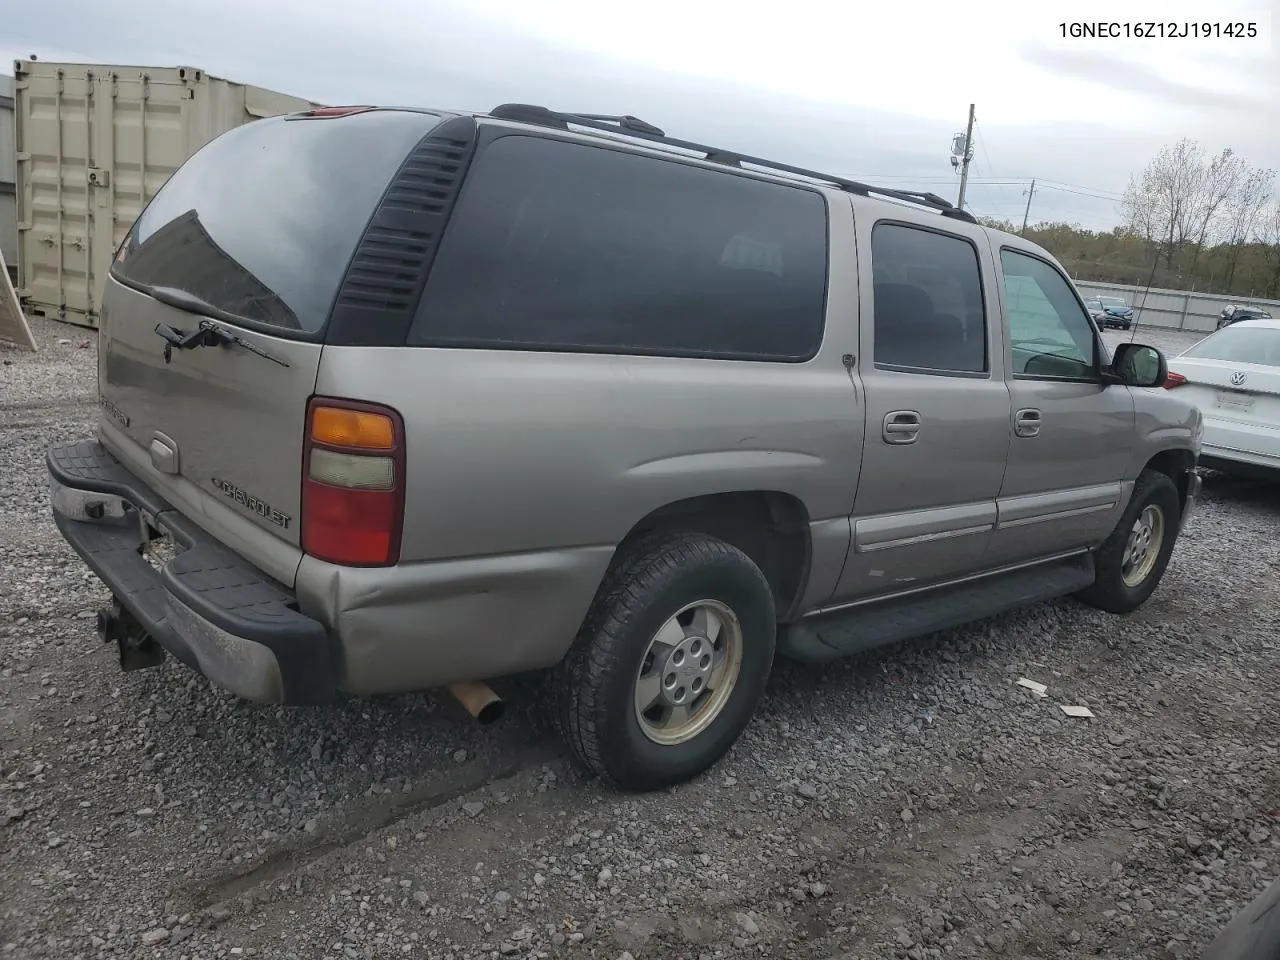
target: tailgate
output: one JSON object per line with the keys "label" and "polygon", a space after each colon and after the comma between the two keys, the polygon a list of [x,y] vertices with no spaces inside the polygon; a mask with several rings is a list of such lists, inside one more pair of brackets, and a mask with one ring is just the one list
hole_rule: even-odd
{"label": "tailgate", "polygon": [[105,445],[176,508],[272,576],[291,586],[300,558],[300,504],[307,405],[316,385],[328,316],[356,248],[391,179],[418,142],[441,120],[437,114],[370,110],[347,115],[327,114],[258,120],[224,133],[185,162],[151,201],[117,252],[103,300],[99,350],[100,434]]}
{"label": "tailgate", "polygon": [[101,325],[99,364],[100,404],[105,442],[126,462],[143,468],[144,478],[167,500],[198,519],[205,511],[205,497],[229,504],[275,535],[296,546],[299,542],[298,517],[306,403],[314,389],[322,350],[321,344],[235,330],[235,334],[271,356],[269,360],[237,344],[170,350],[165,360],[167,341],[154,331],[158,324],[182,334],[194,331],[201,318],[172,308],[145,294],[111,280]]}

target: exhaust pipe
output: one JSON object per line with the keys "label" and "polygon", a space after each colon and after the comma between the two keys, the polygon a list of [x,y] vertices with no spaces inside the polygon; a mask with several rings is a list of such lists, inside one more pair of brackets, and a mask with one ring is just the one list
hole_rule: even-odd
{"label": "exhaust pipe", "polygon": [[449,691],[476,720],[483,725],[488,725],[501,718],[505,712],[505,703],[497,693],[484,682],[460,682],[449,686]]}

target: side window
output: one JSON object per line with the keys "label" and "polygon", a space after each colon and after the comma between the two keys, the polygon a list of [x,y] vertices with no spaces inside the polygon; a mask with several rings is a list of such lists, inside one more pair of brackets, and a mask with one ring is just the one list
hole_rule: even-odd
{"label": "side window", "polygon": [[1096,379],[1096,359],[1097,341],[1092,324],[1076,299],[1069,282],[1048,262],[1004,248],[1001,252],[1007,314],[1015,375],[1086,379]]}
{"label": "side window", "polygon": [[987,336],[979,262],[975,247],[967,240],[929,230],[881,222],[872,229],[872,258],[874,321],[874,359],[876,366],[922,372],[982,373],[987,371]]}
{"label": "side window", "polygon": [[799,362],[816,354],[823,334],[827,265],[827,216],[825,199],[817,192],[605,148],[510,134],[494,141],[478,156],[443,239],[409,336],[409,344],[725,358]]}

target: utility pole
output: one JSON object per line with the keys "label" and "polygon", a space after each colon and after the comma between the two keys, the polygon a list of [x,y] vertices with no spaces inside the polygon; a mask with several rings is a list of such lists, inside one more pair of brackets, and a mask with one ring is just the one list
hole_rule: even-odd
{"label": "utility pole", "polygon": [[974,155],[973,150],[972,138],[975,119],[975,105],[970,103],[967,128],[964,141],[964,150],[957,208],[963,209],[970,163]]}
{"label": "utility pole", "polygon": [[1028,197],[1021,230],[1020,233],[1025,236],[1025,232],[1027,227],[1031,202],[1034,195],[1036,182],[1033,178],[1027,196]]}

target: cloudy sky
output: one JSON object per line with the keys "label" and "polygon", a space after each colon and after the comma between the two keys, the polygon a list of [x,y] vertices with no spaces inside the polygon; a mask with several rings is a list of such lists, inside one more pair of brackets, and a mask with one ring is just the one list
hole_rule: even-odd
{"label": "cloudy sky", "polygon": [[[330,104],[376,102],[482,109],[507,101],[541,103],[558,109],[638,115],[676,135],[889,185],[933,190],[953,199],[959,184],[948,159],[952,135],[963,130],[969,102],[976,103],[978,122],[968,204],[976,213],[1020,220],[1029,178],[1039,179],[1031,219],[1067,220],[1101,230],[1118,222],[1117,199],[1127,181],[1162,145],[1190,135],[1214,152],[1228,145],[1258,166],[1280,168],[1280,57],[1271,22],[1280,23],[1280,0],[1161,0],[1059,3],[905,0],[877,5],[815,0],[653,0],[623,5],[591,0],[295,0],[137,0],[122,5],[92,0],[23,2],[0,30],[0,57],[151,65],[186,65]],[[1257,39],[1076,39],[1062,36],[1061,21],[1206,21],[1258,23]]]}

